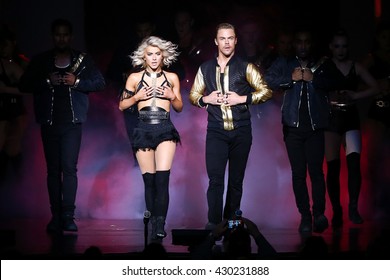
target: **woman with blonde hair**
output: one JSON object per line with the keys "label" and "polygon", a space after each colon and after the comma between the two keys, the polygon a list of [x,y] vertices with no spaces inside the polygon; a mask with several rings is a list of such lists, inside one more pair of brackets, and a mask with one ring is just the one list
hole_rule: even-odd
{"label": "woman with blonde hair", "polygon": [[135,51],[130,56],[134,67],[140,67],[141,71],[131,74],[127,79],[119,104],[119,109],[122,111],[134,105],[137,107],[139,120],[137,126],[134,130],[132,148],[136,155],[142,175],[145,187],[145,199],[147,211],[151,213],[151,222],[152,226],[151,239],[156,240],[166,237],[166,233],[164,229],[169,203],[169,177],[177,143],[180,143],[180,136],[170,119],[170,106],[177,112],[181,112],[183,107],[180,91],[180,83],[177,74],[166,70],[178,57],[177,45],[155,36],[150,36],[143,40]]}

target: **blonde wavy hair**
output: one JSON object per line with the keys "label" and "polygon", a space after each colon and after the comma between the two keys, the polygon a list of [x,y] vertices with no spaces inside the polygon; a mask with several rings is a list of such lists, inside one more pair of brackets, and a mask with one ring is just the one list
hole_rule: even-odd
{"label": "blonde wavy hair", "polygon": [[178,46],[170,41],[165,40],[156,36],[151,36],[146,38],[140,43],[138,47],[129,57],[131,58],[133,67],[137,67],[141,66],[142,68],[146,68],[146,63],[144,59],[145,49],[149,46],[157,47],[162,51],[163,59],[163,66],[169,67],[172,63],[176,61],[180,53],[177,50]]}

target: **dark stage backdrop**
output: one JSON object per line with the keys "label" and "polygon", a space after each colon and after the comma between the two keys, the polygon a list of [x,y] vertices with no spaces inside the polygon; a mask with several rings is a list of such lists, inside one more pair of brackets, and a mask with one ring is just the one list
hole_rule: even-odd
{"label": "dark stage backdrop", "polygon": [[[105,91],[91,95],[91,105],[88,120],[85,124],[79,163],[79,184],[76,214],[77,218],[116,219],[141,219],[144,210],[143,183],[139,169],[133,163],[122,114],[118,109],[117,91],[109,85]],[[115,50],[130,35],[137,15],[150,13],[158,24],[158,31],[163,36],[171,36],[173,31],[173,16],[176,5],[175,1],[146,2],[142,5],[127,1],[94,1],[90,0],[52,1],[46,0],[32,1],[22,0],[8,1],[0,0],[1,20],[9,23],[16,30],[20,49],[31,56],[51,46],[49,27],[51,20],[57,17],[68,17],[75,25],[75,47],[90,52],[104,74]],[[290,169],[282,137],[279,96],[269,102],[252,108],[253,120],[253,144],[246,172],[242,202],[242,212],[262,226],[277,227],[295,227],[299,219],[292,191]],[[205,167],[204,153],[206,122],[206,111],[190,105],[187,98],[190,85],[183,81],[182,92],[185,107],[181,114],[172,112],[172,119],[182,137],[182,145],[178,146],[171,173],[170,204],[167,223],[173,226],[203,227],[207,216],[206,190],[208,183]],[[238,23],[250,14],[261,18],[267,39],[271,40],[279,26],[309,22],[317,28],[319,42],[325,42],[326,34],[343,20],[346,1],[321,1],[327,4],[320,4],[316,1],[304,1],[298,5],[295,1],[226,1],[196,1],[196,5],[192,7],[198,25],[213,34],[216,23],[223,21]],[[17,177],[10,177],[0,191],[0,217],[6,218],[21,217],[49,217],[49,209],[45,175],[45,165],[38,127],[34,121],[31,97],[26,97],[29,119],[23,145],[23,170]],[[363,146],[363,180],[361,206],[363,216],[375,218],[376,214],[373,202],[379,194],[373,192],[366,174],[366,150]],[[374,25],[372,17],[373,10],[371,1],[366,1],[366,6],[356,5],[354,1],[348,12],[349,19],[362,14],[371,19],[362,37],[370,39],[369,31]],[[342,165],[343,205],[347,204],[345,161]],[[366,48],[355,53],[365,53]]]}

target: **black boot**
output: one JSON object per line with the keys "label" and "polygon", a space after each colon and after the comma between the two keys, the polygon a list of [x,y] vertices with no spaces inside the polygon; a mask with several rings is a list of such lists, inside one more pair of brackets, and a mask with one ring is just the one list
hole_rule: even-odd
{"label": "black boot", "polygon": [[156,191],[154,215],[157,217],[156,228],[157,226],[157,236],[163,237],[167,236],[164,230],[165,218],[167,214],[169,202],[169,182],[170,170],[165,171],[156,171]]}
{"label": "black boot", "polygon": [[156,174],[155,183],[156,187],[155,204],[154,203],[155,209],[155,216],[162,216],[166,217],[168,209],[169,201],[169,184],[170,170],[166,170],[168,171],[157,171]]}
{"label": "black boot", "polygon": [[154,173],[149,173],[147,172],[142,175],[144,183],[145,191],[145,197],[146,209],[151,212],[152,216],[154,216],[154,203],[156,195],[156,189],[155,180],[156,174]]}
{"label": "black boot", "polygon": [[358,211],[358,200],[360,192],[361,184],[360,156],[360,154],[355,152],[350,154],[346,156],[347,161],[348,177],[348,181],[349,203],[349,218],[351,222],[355,224],[360,224],[364,222]]}
{"label": "black boot", "polygon": [[74,213],[72,212],[64,212],[62,215],[62,228],[64,231],[68,231],[77,232],[78,230],[78,228],[75,222],[74,221]]}
{"label": "black boot", "polygon": [[50,221],[49,222],[46,227],[46,231],[49,233],[54,233],[52,234],[60,233],[62,232],[61,219],[61,217],[59,213],[53,213]]}
{"label": "black boot", "polygon": [[61,211],[61,208],[56,205],[57,206],[51,206],[50,208],[52,216],[50,221],[49,222],[46,227],[46,231],[49,233],[62,233]]}
{"label": "black boot", "polygon": [[327,229],[328,227],[328,221],[325,215],[322,214],[314,217],[313,227],[313,231],[317,233],[321,233]]}
{"label": "black boot", "polygon": [[167,235],[164,228],[165,224],[165,217],[163,216],[157,216],[156,219],[156,236],[161,239],[166,237]]}
{"label": "black boot", "polygon": [[151,224],[151,234],[150,236],[151,240],[156,240],[158,239],[157,234],[157,221],[155,216],[151,216],[150,220]]}
{"label": "black boot", "polygon": [[306,214],[301,216],[301,221],[299,227],[299,232],[302,233],[311,233],[312,231],[312,217],[311,213]]}
{"label": "black boot", "polygon": [[351,205],[349,205],[349,218],[352,223],[357,224],[362,224],[364,222],[362,217],[361,216],[358,211],[357,206]]}
{"label": "black boot", "polygon": [[343,224],[342,213],[342,209],[340,201],[340,159],[335,159],[327,162],[327,176],[326,180],[328,193],[332,206],[333,211],[332,224],[333,227],[339,227]]}

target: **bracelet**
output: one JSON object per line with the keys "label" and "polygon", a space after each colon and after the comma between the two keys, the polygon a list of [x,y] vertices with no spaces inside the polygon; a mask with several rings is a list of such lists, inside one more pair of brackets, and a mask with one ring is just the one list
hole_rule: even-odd
{"label": "bracelet", "polygon": [[135,92],[129,90],[125,88],[124,88],[122,93],[121,96],[121,101],[125,100],[123,99],[128,99],[134,96],[135,94]]}
{"label": "bracelet", "polygon": [[202,96],[202,97],[198,99],[198,105],[201,109],[202,108],[206,107],[207,103],[204,102],[203,99],[204,96]]}

